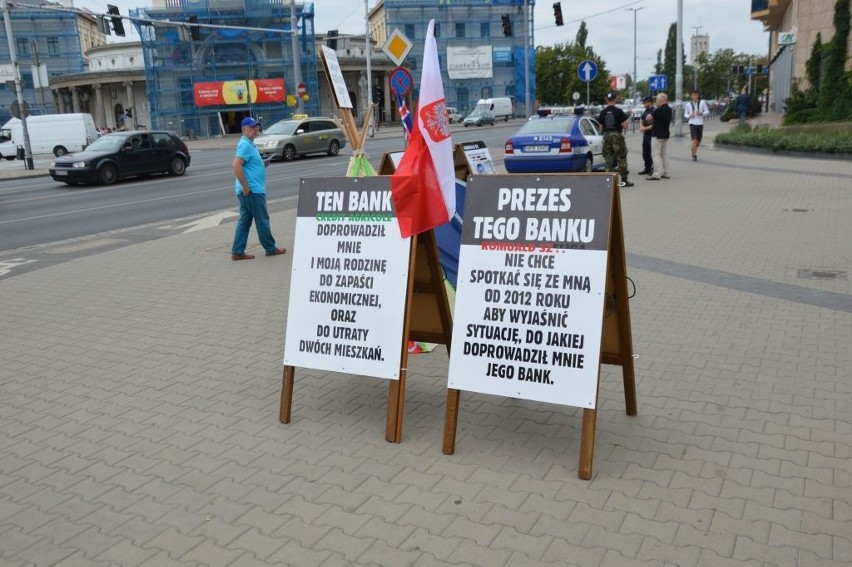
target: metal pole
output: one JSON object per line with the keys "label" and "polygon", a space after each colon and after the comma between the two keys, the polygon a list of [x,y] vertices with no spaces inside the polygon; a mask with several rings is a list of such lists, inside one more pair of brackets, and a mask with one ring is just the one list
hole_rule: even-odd
{"label": "metal pole", "polygon": [[640,10],[644,9],[644,7],[640,7],[638,8],[628,8],[628,10],[632,11],[634,15],[634,38],[633,55],[634,61],[633,72],[633,93],[632,91],[634,101],[638,92],[637,87],[638,80],[637,75],[637,18],[636,13]]}
{"label": "metal pole", "polygon": [[683,118],[681,104],[683,97],[683,56],[682,33],[683,7],[683,0],[678,0],[677,9],[676,40],[676,60],[675,93],[675,127],[676,137],[683,137]]}
{"label": "metal pole", "polygon": [[[297,24],[296,7],[295,0],[290,0],[290,18],[293,58],[294,58],[294,80],[297,88],[302,83],[301,68],[301,60]],[[300,114],[303,113],[303,101],[301,96],[296,93],[296,112]]]}
{"label": "metal pole", "polygon": [[524,43],[525,87],[525,118],[529,118],[530,114],[530,91],[529,68],[530,23],[528,5],[528,0],[524,0]]}
{"label": "metal pole", "polygon": [[26,120],[26,114],[24,104],[23,91],[21,82],[19,65],[17,57],[15,41],[12,30],[10,13],[7,0],[0,0],[0,8],[2,10],[7,38],[9,46],[10,61],[14,68],[15,77],[14,78],[16,94],[20,115],[25,153],[25,169],[30,170],[34,169],[30,140]]}
{"label": "metal pole", "polygon": [[[367,103],[365,109],[365,117],[366,117],[369,109],[369,105],[372,101],[372,96],[371,59],[371,38],[369,20],[369,0],[364,0],[365,16],[365,42],[366,64],[367,90]],[[370,118],[370,128],[374,124],[376,112]]]}

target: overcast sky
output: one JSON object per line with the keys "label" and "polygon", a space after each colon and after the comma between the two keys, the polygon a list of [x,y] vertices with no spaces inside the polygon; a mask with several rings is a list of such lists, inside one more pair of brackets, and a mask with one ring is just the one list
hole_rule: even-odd
{"label": "overcast sky", "polygon": [[[636,66],[640,80],[652,72],[658,50],[664,49],[669,27],[677,18],[677,0],[562,0],[564,26],[555,26],[552,4],[555,0],[538,0],[534,10],[535,45],[547,46],[574,40],[581,21],[586,21],[589,32],[587,43],[603,58],[612,74],[632,73],[634,64],[633,42],[634,36],[634,12],[630,8],[636,8]],[[709,36],[711,52],[724,48],[731,48],[737,53],[765,55],[768,49],[768,34],[763,32],[761,24],[750,19],[750,3],[745,0],[683,0],[683,32],[685,55],[689,59],[689,37],[698,32]],[[315,0],[315,27],[319,34],[335,28],[342,34],[364,35],[365,2],[361,0]],[[110,4],[118,5],[122,14],[127,14],[128,7],[151,5],[148,0],[109,0]],[[95,12],[106,12],[106,3],[93,0],[75,0],[75,6],[87,8]],[[366,0],[371,9],[377,0]],[[515,22],[514,31],[520,33],[520,26]]]}

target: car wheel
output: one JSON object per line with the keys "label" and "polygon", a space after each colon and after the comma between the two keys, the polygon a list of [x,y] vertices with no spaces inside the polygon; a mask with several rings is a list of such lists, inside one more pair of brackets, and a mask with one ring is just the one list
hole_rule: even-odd
{"label": "car wheel", "polygon": [[176,156],[172,161],[169,168],[168,173],[173,176],[181,176],[185,173],[186,169],[186,163],[182,157]]}
{"label": "car wheel", "polygon": [[65,147],[61,146],[58,146],[53,149],[53,153],[56,157],[60,157],[65,155],[69,152],[68,151]]}
{"label": "car wheel", "polygon": [[338,141],[336,140],[332,140],[329,146],[328,151],[328,155],[333,156],[339,155],[338,154],[340,149],[340,145]]}
{"label": "car wheel", "polygon": [[585,162],[584,167],[584,171],[588,173],[593,171],[593,157],[590,155],[588,155]]}
{"label": "car wheel", "polygon": [[118,178],[118,171],[117,167],[113,164],[108,163],[101,166],[98,171],[98,180],[101,184],[105,185],[109,185],[115,183]]}
{"label": "car wheel", "polygon": [[464,123],[464,127],[466,128],[468,127],[468,123]]}
{"label": "car wheel", "polygon": [[504,117],[504,122],[508,122],[509,118],[509,116],[505,116],[507,117]]}
{"label": "car wheel", "polygon": [[282,153],[282,159],[286,161],[291,161],[295,159],[297,154],[296,153],[295,147],[291,145],[287,145],[284,149]]}
{"label": "car wheel", "polygon": [[15,155],[14,155],[9,155],[4,157],[7,161],[11,161],[17,158],[16,157]]}

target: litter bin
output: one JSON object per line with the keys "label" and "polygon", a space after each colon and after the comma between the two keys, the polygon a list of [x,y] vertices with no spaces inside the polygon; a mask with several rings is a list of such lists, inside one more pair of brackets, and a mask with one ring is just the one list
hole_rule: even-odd
{"label": "litter bin", "polygon": [[17,159],[22,160],[26,159],[25,158],[25,148],[22,146],[18,146],[17,149]]}

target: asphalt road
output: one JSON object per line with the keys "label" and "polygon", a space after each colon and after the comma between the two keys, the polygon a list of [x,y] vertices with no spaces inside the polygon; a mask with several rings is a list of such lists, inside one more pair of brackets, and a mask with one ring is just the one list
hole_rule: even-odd
{"label": "asphalt road", "polygon": [[[0,185],[0,278],[3,274],[4,262],[18,265],[38,254],[39,262],[32,262],[34,269],[105,249],[235,220],[236,212],[231,166],[233,148],[193,150],[191,166],[183,177],[158,176],[125,181],[109,186],[69,186],[53,181],[49,176],[4,180]],[[324,177],[345,176],[351,154],[350,148],[344,148],[338,156],[311,156],[290,162],[273,162],[269,167],[267,177],[269,207],[271,212],[295,207],[299,180],[304,177]],[[454,127],[453,143],[483,140],[497,164],[502,163],[503,143],[521,123],[517,120],[491,127],[473,128]],[[403,150],[402,137],[386,133],[367,141],[366,152],[377,169],[384,153]]]}

